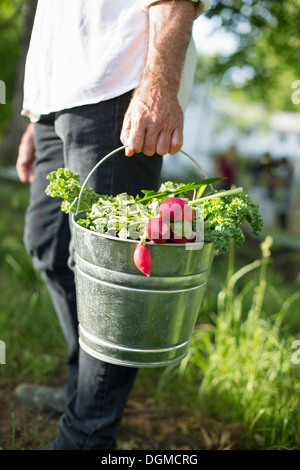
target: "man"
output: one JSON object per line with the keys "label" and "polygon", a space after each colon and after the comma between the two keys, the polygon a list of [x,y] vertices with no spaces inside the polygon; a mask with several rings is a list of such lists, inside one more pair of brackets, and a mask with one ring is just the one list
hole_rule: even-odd
{"label": "man", "polygon": [[[23,114],[29,117],[31,121],[22,139],[16,166],[21,182],[31,182],[30,204],[26,214],[25,237],[26,248],[33,258],[35,267],[41,270],[59,318],[68,346],[68,382],[64,396],[59,390],[23,385],[16,391],[24,401],[33,402],[44,396],[49,405],[65,411],[60,419],[58,436],[49,448],[54,450],[71,449],[114,449],[118,428],[127,399],[136,377],[137,369],[105,363],[90,356],[79,348],[78,342],[75,287],[72,266],[72,252],[69,260],[70,230],[67,216],[60,211],[60,201],[45,196],[46,175],[59,167],[65,166],[80,174],[82,181],[99,160],[122,143],[126,146],[126,155],[116,155],[105,162],[88,182],[97,193],[114,194],[125,192],[136,194],[142,189],[155,189],[159,186],[162,157],[165,153],[175,154],[181,149],[183,137],[183,102],[179,102],[185,82],[181,79],[185,62],[188,66],[187,50],[190,42],[192,25],[196,16],[207,9],[207,0],[167,0],[163,1],[135,0],[73,0],[71,8],[69,0],[39,0],[26,65]],[[193,73],[187,69],[189,83]],[[64,409],[65,395],[68,403]]]}

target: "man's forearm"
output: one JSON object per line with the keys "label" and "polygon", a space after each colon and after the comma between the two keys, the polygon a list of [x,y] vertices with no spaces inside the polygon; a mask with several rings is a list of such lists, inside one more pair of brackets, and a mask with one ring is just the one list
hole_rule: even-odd
{"label": "man's forearm", "polygon": [[166,0],[152,4],[149,8],[149,35],[147,56],[143,74],[139,87],[135,91],[131,103],[125,116],[120,140],[127,146],[126,152],[128,156],[141,152],[147,155],[152,155],[156,152],[162,155],[169,153],[173,154],[178,152],[182,146],[183,134],[183,115],[177,98],[180,82],[182,69],[187,48],[190,40],[193,21],[195,17],[195,5],[188,0]]}
{"label": "man's forearm", "polygon": [[142,80],[150,81],[177,93],[180,85],[181,73],[186,52],[191,36],[192,27],[195,16],[195,4],[187,0],[171,0],[169,1],[161,1],[151,5],[149,8],[149,35],[147,59]]}

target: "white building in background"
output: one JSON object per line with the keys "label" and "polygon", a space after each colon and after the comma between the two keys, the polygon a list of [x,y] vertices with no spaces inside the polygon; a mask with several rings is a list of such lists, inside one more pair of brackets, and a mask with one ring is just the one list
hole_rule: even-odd
{"label": "white building in background", "polygon": [[[296,161],[300,161],[300,113],[295,113],[278,112],[270,116],[270,151],[274,156],[279,157],[284,155],[293,159]],[[299,110],[300,112],[300,105]]]}
{"label": "white building in background", "polygon": [[[189,105],[185,113],[184,136],[184,142],[183,149],[196,159],[208,176],[213,176],[213,162],[212,155],[224,151],[233,144],[236,148],[238,153],[246,157],[255,159],[268,152],[275,158],[288,157],[294,166],[296,180],[300,180],[300,113],[277,112],[269,116],[263,108],[255,105],[251,106],[242,106],[224,99],[210,97],[203,87],[195,85]],[[167,156],[164,161],[164,172],[176,178],[186,174],[193,163],[180,154],[175,156]]]}

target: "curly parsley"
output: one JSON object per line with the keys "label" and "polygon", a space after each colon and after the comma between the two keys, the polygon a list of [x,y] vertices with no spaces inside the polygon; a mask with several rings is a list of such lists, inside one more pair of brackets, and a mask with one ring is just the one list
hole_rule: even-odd
{"label": "curly parsley", "polygon": [[[263,222],[260,214],[258,205],[252,202],[250,198],[247,194],[242,193],[236,196],[228,196],[218,197],[211,199],[203,200],[202,204],[204,211],[204,233],[206,242],[213,242],[216,250],[220,253],[224,253],[228,251],[231,239],[233,239],[237,247],[241,247],[246,239],[240,226],[247,221],[251,226],[254,234],[258,235],[262,228]],[[217,194],[217,192],[209,195]]]}

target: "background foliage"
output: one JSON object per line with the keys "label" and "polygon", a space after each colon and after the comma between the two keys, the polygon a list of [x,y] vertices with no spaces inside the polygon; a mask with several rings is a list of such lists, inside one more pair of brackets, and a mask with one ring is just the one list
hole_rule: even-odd
{"label": "background foliage", "polygon": [[[249,100],[260,100],[273,109],[297,111],[291,100],[291,84],[294,80],[299,79],[300,41],[299,31],[300,23],[299,11],[300,5],[300,0],[295,0],[283,2],[271,0],[211,0],[211,9],[206,13],[206,17],[212,19],[218,19],[216,29],[227,30],[236,40],[236,50],[228,56],[218,54],[214,57],[203,56],[199,58],[197,73],[197,80],[226,92],[231,91],[241,97],[241,91],[246,93]],[[242,78],[240,82],[236,81],[237,71]]]}
{"label": "background foliage", "polygon": [[25,16],[26,16],[27,8],[26,2],[19,0],[0,0],[0,9],[1,13],[0,18],[0,29],[1,33],[0,50],[0,80],[4,81],[6,85],[6,106],[0,106],[0,135],[8,124],[12,111],[13,95],[15,91],[16,79],[19,72],[18,67],[18,62],[21,49],[21,43],[23,32]]}

